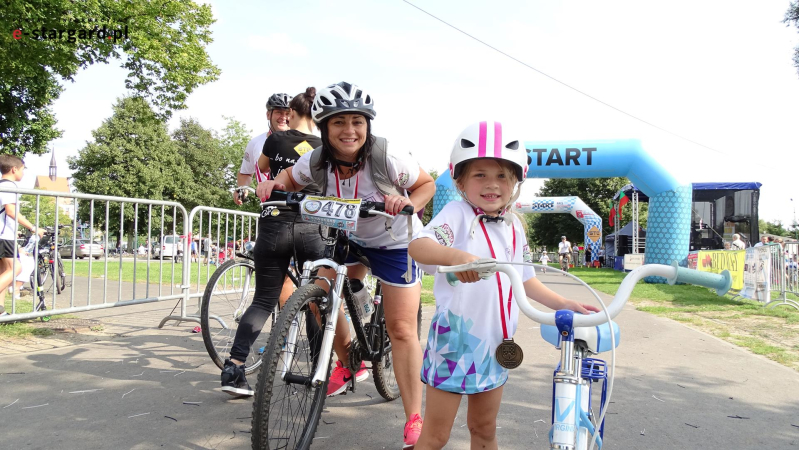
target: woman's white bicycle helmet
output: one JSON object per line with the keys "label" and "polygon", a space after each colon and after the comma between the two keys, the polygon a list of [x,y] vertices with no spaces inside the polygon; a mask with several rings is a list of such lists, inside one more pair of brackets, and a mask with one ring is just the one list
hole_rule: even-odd
{"label": "woman's white bicycle helmet", "polygon": [[513,134],[503,133],[503,128],[501,122],[483,121],[471,125],[462,131],[455,142],[450,158],[450,176],[455,181],[460,175],[465,162],[474,159],[482,158],[501,159],[511,162],[516,170],[516,177],[519,182],[524,181],[528,167],[528,156],[523,141]]}
{"label": "woman's white bicycle helmet", "polygon": [[356,85],[345,82],[342,82],[325,87],[316,93],[311,111],[312,117],[317,124],[329,117],[336,114],[349,112],[362,114],[368,118],[373,120],[376,114],[372,97]]}

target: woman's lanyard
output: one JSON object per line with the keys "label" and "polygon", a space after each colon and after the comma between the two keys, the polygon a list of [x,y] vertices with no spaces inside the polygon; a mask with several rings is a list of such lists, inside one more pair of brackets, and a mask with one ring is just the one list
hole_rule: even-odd
{"label": "woman's lanyard", "polygon": [[[501,283],[500,272],[495,272],[499,294],[499,305],[502,322],[503,340],[508,340],[509,338],[507,328],[505,312],[503,306],[503,292]],[[481,219],[480,225],[487,241],[492,258],[496,259],[496,255],[492,243],[482,220]],[[510,321],[512,298],[512,287],[509,291],[507,306],[507,321]],[[516,239],[515,230],[515,225],[512,226],[513,236],[513,248],[511,261],[515,256]]]}
{"label": "woman's lanyard", "polygon": [[[334,172],[335,176],[337,197],[339,198],[343,198],[342,194],[341,193],[340,184],[341,184],[338,173],[338,169],[337,168]],[[358,193],[359,175],[360,174],[356,173],[356,181],[355,188],[353,196],[353,200],[358,198]]]}

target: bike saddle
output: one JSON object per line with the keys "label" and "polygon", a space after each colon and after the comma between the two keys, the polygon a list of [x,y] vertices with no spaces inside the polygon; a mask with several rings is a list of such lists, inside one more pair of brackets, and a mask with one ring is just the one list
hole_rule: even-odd
{"label": "bike saddle", "polygon": [[[611,350],[610,328],[606,322],[598,326],[592,327],[578,327],[574,328],[575,341],[584,341],[589,351],[596,354]],[[557,328],[551,325],[541,325],[540,330],[542,338],[557,348],[560,349],[560,334]],[[620,340],[620,330],[618,326],[615,322],[611,322],[615,340],[616,347],[618,347]]]}

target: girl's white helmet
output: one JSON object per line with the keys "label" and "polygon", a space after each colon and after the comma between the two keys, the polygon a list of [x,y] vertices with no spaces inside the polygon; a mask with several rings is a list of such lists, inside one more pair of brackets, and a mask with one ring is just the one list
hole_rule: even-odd
{"label": "girl's white helmet", "polygon": [[361,114],[372,120],[375,118],[374,102],[371,96],[356,85],[345,82],[341,82],[326,87],[318,91],[315,97],[311,110],[311,114],[314,122],[318,124],[330,116],[341,113],[356,113]]}
{"label": "girl's white helmet", "polygon": [[513,134],[503,133],[503,127],[500,122],[484,121],[470,125],[462,131],[456,140],[450,158],[450,176],[455,181],[460,175],[465,162],[474,159],[482,158],[501,159],[511,162],[516,170],[517,181],[521,182],[525,179],[528,167],[528,156],[523,141]]}

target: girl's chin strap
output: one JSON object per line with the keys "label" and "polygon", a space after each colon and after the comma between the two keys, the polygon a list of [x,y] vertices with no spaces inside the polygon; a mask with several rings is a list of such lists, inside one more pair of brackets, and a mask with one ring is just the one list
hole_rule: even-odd
{"label": "girl's chin strap", "polygon": [[469,233],[471,238],[474,239],[475,233],[475,229],[480,220],[490,223],[503,222],[508,226],[511,226],[513,223],[513,214],[509,214],[506,210],[502,215],[494,216],[483,214],[477,214],[473,220],[472,220]]}

